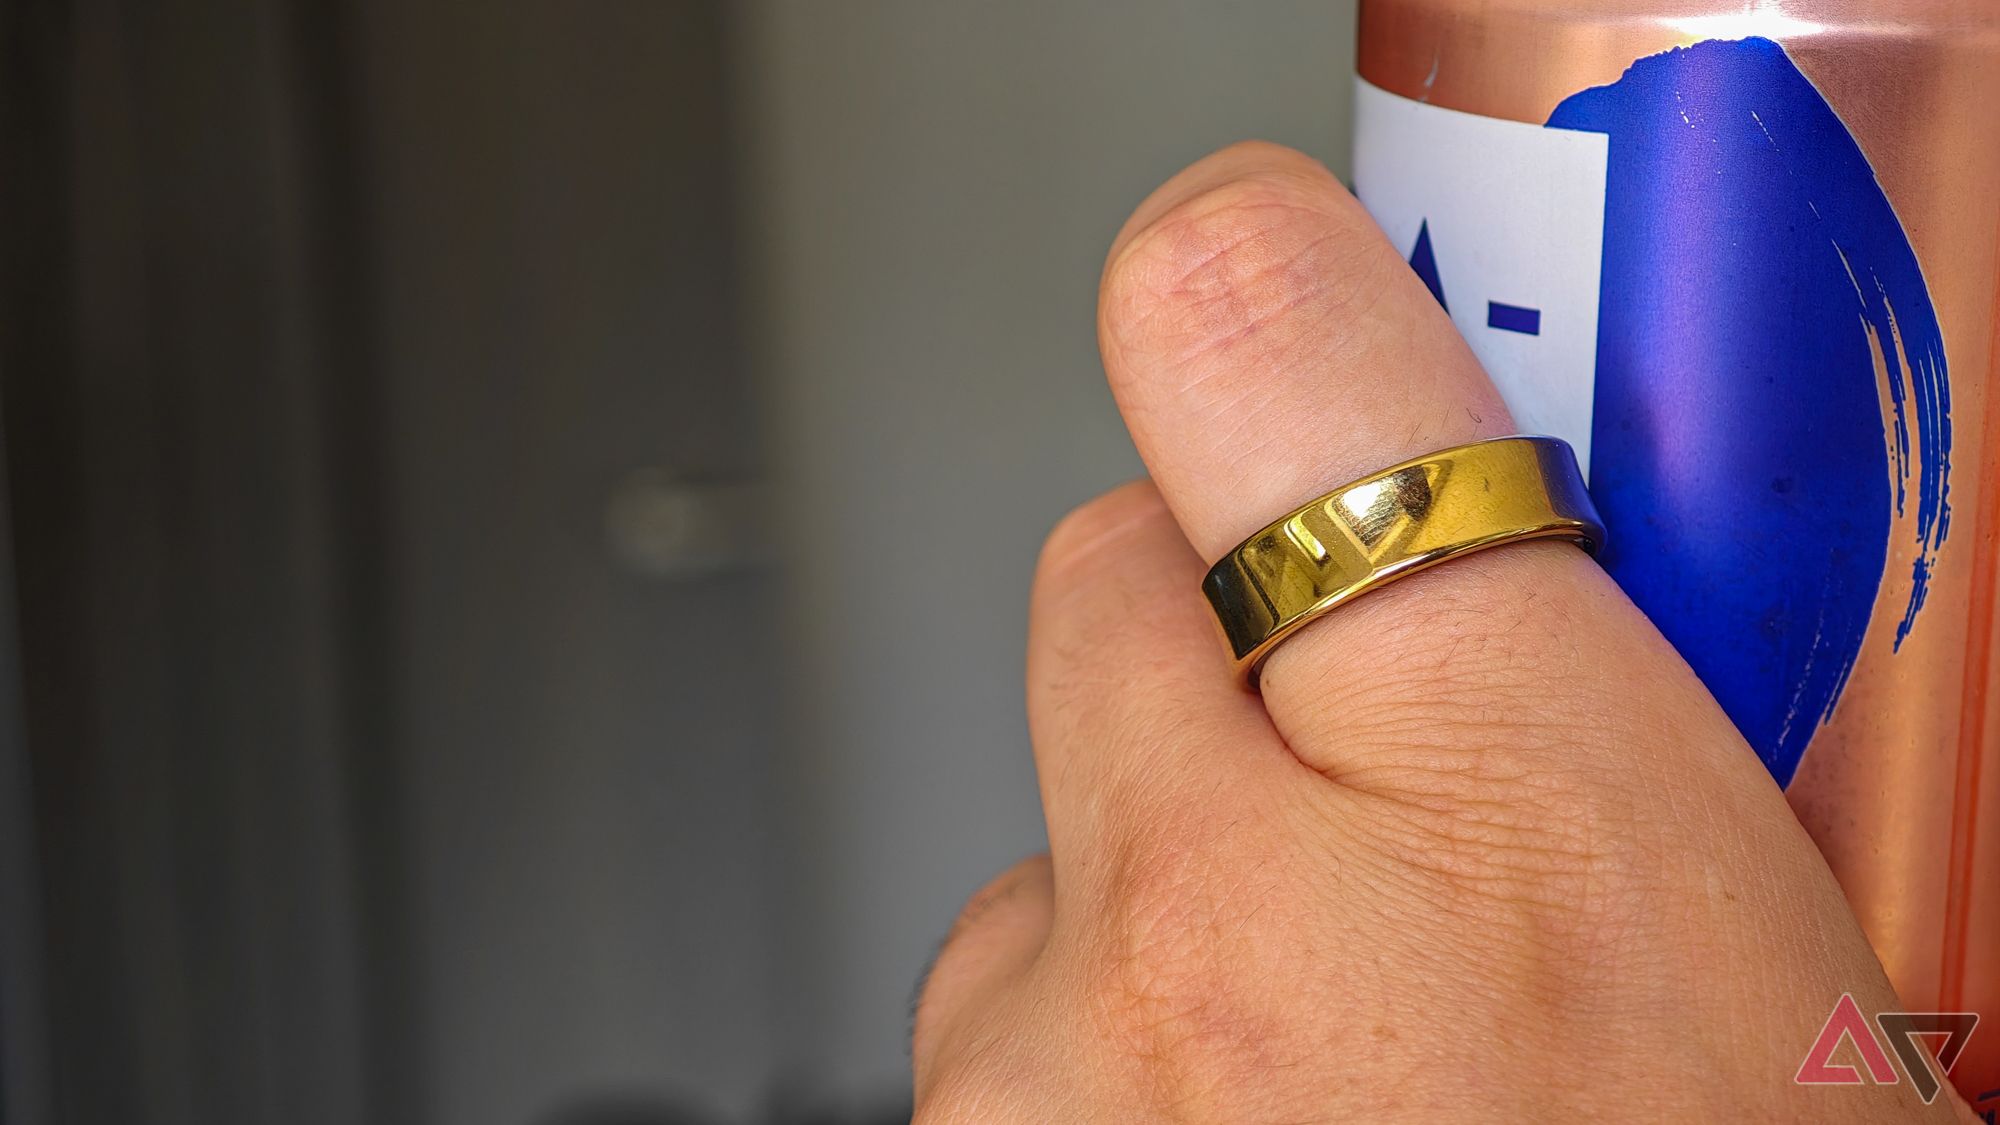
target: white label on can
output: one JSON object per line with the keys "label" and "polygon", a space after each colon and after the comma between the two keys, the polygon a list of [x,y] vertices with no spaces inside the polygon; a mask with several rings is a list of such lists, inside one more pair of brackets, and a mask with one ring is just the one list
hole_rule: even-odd
{"label": "white label on can", "polygon": [[1608,141],[1606,134],[1543,127],[1441,108],[1396,95],[1357,78],[1355,157],[1356,195],[1401,252],[1424,275],[1504,397],[1520,431],[1558,436],[1573,445],[1586,476],[1589,472]]}

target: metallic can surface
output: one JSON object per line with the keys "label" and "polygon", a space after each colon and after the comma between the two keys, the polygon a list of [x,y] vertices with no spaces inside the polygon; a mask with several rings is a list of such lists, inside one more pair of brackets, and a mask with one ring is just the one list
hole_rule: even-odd
{"label": "metallic can surface", "polygon": [[1612,542],[1605,564],[1700,673],[1765,761],[1834,869],[1908,1009],[1985,1016],[1952,1078],[1983,1111],[2000,1106],[2000,631],[2000,388],[2000,7],[1989,0],[1603,0],[1584,6],[1522,0],[1362,0],[1356,191],[1451,313],[1529,431],[1553,432],[1578,445]]}

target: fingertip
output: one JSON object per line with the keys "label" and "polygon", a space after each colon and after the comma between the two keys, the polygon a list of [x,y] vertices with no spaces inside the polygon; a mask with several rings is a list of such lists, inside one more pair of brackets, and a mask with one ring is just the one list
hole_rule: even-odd
{"label": "fingertip", "polygon": [[1177,176],[1140,207],[1116,245],[1101,285],[1098,328],[1106,375],[1138,449],[1187,537],[1203,558],[1212,560],[1272,517],[1346,479],[1446,445],[1512,432],[1507,409],[1440,305],[1352,195],[1324,168],[1302,154],[1264,143],[1227,148]]}
{"label": "fingertip", "polygon": [[1168,179],[1141,202],[1114,238],[1106,259],[1104,274],[1108,277],[1119,260],[1143,233],[1178,208],[1233,183],[1264,181],[1282,186],[1289,182],[1304,190],[1347,195],[1345,188],[1324,164],[1298,150],[1268,141],[1249,140],[1236,142],[1203,157]]}

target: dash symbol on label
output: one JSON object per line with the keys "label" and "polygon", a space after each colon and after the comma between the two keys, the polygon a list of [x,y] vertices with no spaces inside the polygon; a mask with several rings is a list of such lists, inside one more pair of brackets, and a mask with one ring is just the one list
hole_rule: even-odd
{"label": "dash symbol on label", "polygon": [[1512,305],[1496,301],[1489,301],[1487,327],[1531,335],[1539,335],[1541,315],[1540,309]]}

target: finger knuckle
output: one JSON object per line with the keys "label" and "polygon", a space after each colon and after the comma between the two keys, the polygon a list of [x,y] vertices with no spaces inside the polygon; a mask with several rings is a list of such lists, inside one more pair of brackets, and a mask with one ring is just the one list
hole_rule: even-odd
{"label": "finger knuckle", "polygon": [[1321,646],[1318,660],[1282,668],[1282,675],[1304,676],[1308,682],[1283,684],[1281,691],[1312,700],[1316,713],[1337,716],[1344,736],[1339,754],[1333,755],[1335,779],[1357,786],[1379,785],[1415,796],[1476,798],[1515,784],[1524,777],[1562,777],[1568,783],[1600,788],[1620,781],[1607,767],[1602,742],[1619,736],[1617,715],[1630,704],[1630,685],[1602,672],[1607,655],[1598,637],[1561,598],[1537,597],[1532,572],[1487,573],[1488,559],[1474,555],[1410,579],[1357,604],[1348,625],[1373,638],[1369,648]]}
{"label": "finger knuckle", "polygon": [[1437,734],[1413,737],[1344,777],[1355,846],[1367,848],[1400,883],[1402,906],[1462,939],[1473,933],[1487,967],[1504,967],[1502,982],[1580,984],[1625,939],[1634,896],[1655,887],[1666,862],[1643,827],[1636,793],[1606,780],[1591,764],[1558,765],[1551,759],[1530,760],[1511,745],[1540,741],[1544,734],[1480,725],[1477,731]]}
{"label": "finger knuckle", "polygon": [[1366,677],[1332,665],[1314,682],[1316,705],[1340,717],[1344,740],[1321,770],[1354,796],[1370,842],[1458,897],[1585,922],[1603,910],[1606,890],[1629,882],[1638,857],[1641,797],[1617,747],[1659,734],[1632,729],[1628,718],[1643,687],[1601,673],[1595,642],[1562,605],[1542,605],[1510,578],[1482,575],[1477,558],[1453,563],[1460,573],[1412,580],[1394,605],[1389,598],[1372,607],[1395,618],[1381,633],[1398,659],[1375,663]]}
{"label": "finger knuckle", "polygon": [[1093,562],[1110,556],[1129,533],[1135,533],[1155,519],[1169,519],[1161,495],[1149,480],[1132,481],[1079,505],[1059,520],[1046,536],[1036,565],[1037,590],[1046,594],[1063,589],[1080,574],[1090,571]]}
{"label": "finger knuckle", "polygon": [[912,1125],[981,1125],[1026,1120],[1008,1101],[1006,1094],[1009,1084],[1004,1074],[996,1074],[989,1056],[979,1055],[971,1059],[957,1061],[928,1078],[920,1090],[912,1117]]}
{"label": "finger knuckle", "polygon": [[1164,815],[1150,830],[1136,832],[1111,861],[1111,908],[1102,913],[1090,978],[1089,1033],[1143,1066],[1152,1100],[1164,1107],[1210,1101],[1269,1072],[1271,1052],[1283,1038],[1283,1022],[1259,999],[1267,993],[1261,975],[1272,971],[1266,935],[1273,923],[1265,908],[1287,897],[1272,885],[1272,866],[1236,853],[1235,826],[1185,810]]}
{"label": "finger knuckle", "polygon": [[1267,166],[1181,202],[1132,238],[1106,269],[1101,304],[1104,334],[1119,349],[1142,355],[1151,369],[1170,371],[1217,352],[1272,353],[1298,346],[1302,336],[1329,316],[1380,293],[1381,253],[1352,207],[1342,206],[1342,190],[1324,170],[1300,160]]}
{"label": "finger knuckle", "polygon": [[1027,891],[1033,884],[1034,878],[1048,867],[1047,855],[1037,855],[1014,865],[993,878],[973,893],[962,908],[953,926],[954,935],[969,929],[992,911]]}

